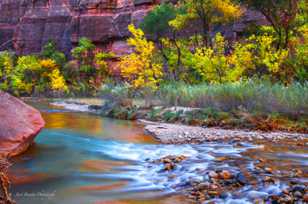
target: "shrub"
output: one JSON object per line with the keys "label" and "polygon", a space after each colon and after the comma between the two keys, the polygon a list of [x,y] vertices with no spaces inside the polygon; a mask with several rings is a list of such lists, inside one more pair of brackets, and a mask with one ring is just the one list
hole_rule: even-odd
{"label": "shrub", "polygon": [[57,50],[56,45],[53,41],[49,41],[43,48],[41,53],[41,57],[45,59],[49,59],[54,61],[58,66],[63,66],[65,64],[66,60],[65,54]]}
{"label": "shrub", "polygon": [[10,89],[11,83],[14,67],[14,57],[11,53],[7,52],[3,52],[1,53],[0,54],[0,89],[6,91],[7,91]]}

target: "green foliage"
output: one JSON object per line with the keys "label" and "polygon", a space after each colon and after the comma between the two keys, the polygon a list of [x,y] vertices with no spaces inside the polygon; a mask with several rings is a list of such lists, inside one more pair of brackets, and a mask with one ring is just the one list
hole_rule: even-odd
{"label": "green foliage", "polygon": [[151,109],[150,110],[146,115],[146,119],[153,120],[162,119],[160,118],[161,116],[162,108],[159,108],[155,107]]}
{"label": "green foliage", "polygon": [[16,95],[17,94],[31,94],[33,90],[35,84],[38,82],[40,74],[42,68],[37,57],[33,56],[29,55],[31,56],[22,56],[17,59],[17,63],[14,70],[12,80],[12,87]]}
{"label": "green foliage", "polygon": [[27,56],[21,56],[17,58],[13,55],[7,52],[5,52],[0,54],[0,89],[10,92],[16,95],[24,95],[37,94],[42,93],[47,91],[60,93],[67,92],[68,90],[66,83],[55,61],[51,59],[40,59],[36,56],[31,55]]}
{"label": "green foliage", "polygon": [[163,120],[167,122],[174,122],[180,119],[180,118],[183,113],[183,111],[174,111],[168,110],[164,112],[162,116]]}
{"label": "green foliage", "polygon": [[[73,57],[77,60],[77,65],[72,62],[68,63],[64,68],[64,70],[67,74],[66,73],[66,77],[70,82],[73,86],[74,91],[83,93],[86,95],[90,93],[92,94],[96,92],[100,87],[102,83],[109,75],[108,66],[106,60],[113,57],[112,53],[99,52],[95,53],[96,48],[94,44],[90,40],[86,38],[80,38],[79,41],[78,46],[74,48],[71,52]],[[73,75],[74,77],[70,77]]]}
{"label": "green foliage", "polygon": [[88,57],[88,55],[92,54],[92,52],[95,48],[95,45],[88,39],[84,37],[83,37],[79,39],[78,46],[74,48],[71,52],[73,57],[79,60],[83,61],[85,60],[86,62],[86,58]]}
{"label": "green foliage", "polygon": [[65,64],[66,60],[65,54],[57,50],[56,45],[53,41],[49,41],[43,48],[42,52],[41,53],[42,58],[49,59],[51,59],[55,61],[58,66],[63,66]]}
{"label": "green foliage", "polygon": [[155,39],[157,39],[163,36],[169,31],[171,30],[171,28],[169,24],[169,21],[173,20],[176,16],[176,10],[174,6],[172,4],[168,3],[168,4],[164,3],[163,4],[156,6],[144,19],[140,26],[145,32],[145,33],[153,35]]}
{"label": "green foliage", "polygon": [[124,83],[122,84],[116,84],[118,85],[110,84],[106,84],[102,85],[100,92],[100,96],[101,94],[104,98],[105,99],[109,101],[121,101],[124,99],[131,98],[132,96],[131,85],[127,84],[129,83]]}
{"label": "green foliage", "polygon": [[113,58],[115,55],[113,53],[99,52],[97,54],[96,52],[94,59],[97,71],[100,76],[106,78],[110,76],[111,74],[108,68],[108,64],[107,64],[106,60]]}
{"label": "green foliage", "polygon": [[7,52],[4,52],[0,53],[0,89],[6,91],[8,91],[10,87],[14,69],[14,57],[11,53]]}
{"label": "green foliage", "polygon": [[275,32],[277,37],[277,48],[287,48],[289,45],[290,38],[292,34],[296,29],[297,25],[296,20],[299,12],[299,8],[301,0],[241,0],[245,3],[250,7],[259,11],[265,16],[267,20],[271,25]]}

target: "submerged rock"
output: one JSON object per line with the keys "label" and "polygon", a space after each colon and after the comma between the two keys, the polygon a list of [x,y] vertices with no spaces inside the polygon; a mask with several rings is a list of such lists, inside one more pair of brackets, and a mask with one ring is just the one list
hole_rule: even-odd
{"label": "submerged rock", "polygon": [[41,116],[40,112],[26,104],[20,100],[4,92],[0,91],[0,142],[0,157],[9,157],[17,155],[25,151],[33,141],[34,138],[41,130],[44,127],[45,123]]}

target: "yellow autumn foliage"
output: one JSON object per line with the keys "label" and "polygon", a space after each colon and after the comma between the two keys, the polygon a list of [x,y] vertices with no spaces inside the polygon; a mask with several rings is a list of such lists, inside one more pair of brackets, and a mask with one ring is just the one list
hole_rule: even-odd
{"label": "yellow autumn foliage", "polygon": [[43,59],[41,60],[40,61],[40,65],[41,65],[43,69],[45,69],[44,71],[57,69],[58,67],[55,61],[51,59]]}
{"label": "yellow autumn foliage", "polygon": [[49,74],[51,87],[52,90],[61,91],[68,91],[68,88],[65,82],[65,80],[63,76],[61,74],[59,70],[60,69],[55,69]]}
{"label": "yellow autumn foliage", "polygon": [[207,23],[209,27],[214,23],[220,23],[229,22],[229,21],[240,17],[243,13],[239,5],[235,4],[229,0],[184,0],[182,4],[186,6],[185,7],[187,12],[183,14],[184,13],[179,13],[174,20],[169,21],[169,25],[178,30],[182,29],[190,21],[199,18],[203,18]]}
{"label": "yellow autumn foliage", "polygon": [[153,42],[147,40],[144,35],[143,31],[134,27],[134,25],[129,25],[128,28],[132,35],[132,37],[127,40],[128,45],[132,46],[134,48],[134,52],[121,58],[120,65],[121,75],[131,83],[133,87],[137,89],[140,88],[145,88],[156,89],[159,81],[160,81],[163,75],[162,68],[162,64],[155,62],[154,58],[155,50],[155,46]]}

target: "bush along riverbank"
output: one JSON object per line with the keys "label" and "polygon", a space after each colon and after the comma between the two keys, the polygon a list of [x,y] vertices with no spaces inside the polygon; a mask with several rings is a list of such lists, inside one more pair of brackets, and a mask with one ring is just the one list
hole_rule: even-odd
{"label": "bush along riverbank", "polygon": [[147,93],[147,103],[143,98],[142,94],[137,92],[132,92],[128,85],[106,86],[102,88],[102,95],[105,101],[101,111],[103,116],[129,120],[144,119],[157,122],[177,123],[196,126],[209,127],[218,127],[226,129],[242,129],[266,131],[280,131],[304,133],[308,133],[308,107],[306,101],[308,101],[308,88],[307,84],[301,84],[297,83],[287,86],[280,84],[273,84],[263,81],[243,81],[243,82],[214,85],[201,84],[199,85],[189,85],[181,83],[174,83],[163,85],[157,90],[151,94]]}

